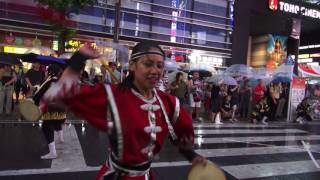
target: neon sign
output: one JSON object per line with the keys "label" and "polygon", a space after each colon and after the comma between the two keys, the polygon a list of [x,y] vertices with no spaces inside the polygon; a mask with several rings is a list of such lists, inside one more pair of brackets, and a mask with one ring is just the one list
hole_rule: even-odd
{"label": "neon sign", "polygon": [[300,15],[312,18],[320,19],[320,11],[316,9],[310,8],[304,7],[306,6],[301,6],[296,4],[280,1],[279,2],[276,0],[269,0],[269,9],[270,9],[274,11],[278,10],[283,12],[290,13],[298,15]]}

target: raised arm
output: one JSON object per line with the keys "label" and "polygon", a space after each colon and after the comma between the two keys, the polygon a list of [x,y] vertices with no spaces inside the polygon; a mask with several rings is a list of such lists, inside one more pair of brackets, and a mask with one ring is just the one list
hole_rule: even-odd
{"label": "raised arm", "polygon": [[43,98],[46,102],[55,101],[59,101],[64,103],[67,107],[67,108],[89,121],[90,123],[103,130],[107,129],[106,111],[107,103],[107,97],[105,89],[103,84],[92,85],[86,84],[81,84],[79,79],[81,70],[84,68],[85,62],[87,59],[94,58],[98,57],[99,54],[95,51],[88,45],[84,45],[81,49],[72,56],[70,60],[70,64],[63,73],[59,81],[51,86],[45,94]]}

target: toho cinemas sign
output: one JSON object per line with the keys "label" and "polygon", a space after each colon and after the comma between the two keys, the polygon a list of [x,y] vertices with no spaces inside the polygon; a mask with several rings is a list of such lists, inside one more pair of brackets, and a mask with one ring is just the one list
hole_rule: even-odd
{"label": "toho cinemas sign", "polygon": [[320,10],[315,8],[310,8],[310,6],[307,7],[303,5],[300,4],[302,3],[298,3],[293,1],[288,2],[279,0],[268,0],[269,2],[268,6],[270,10],[275,11],[280,11],[282,12],[295,14],[317,19],[320,19]]}

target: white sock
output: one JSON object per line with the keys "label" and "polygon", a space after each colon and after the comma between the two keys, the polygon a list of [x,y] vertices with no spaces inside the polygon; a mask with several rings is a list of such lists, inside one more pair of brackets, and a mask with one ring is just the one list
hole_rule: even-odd
{"label": "white sock", "polygon": [[41,159],[53,159],[57,158],[57,155],[55,146],[55,142],[51,142],[53,143],[48,144],[49,149],[49,153],[43,156],[41,156]]}
{"label": "white sock", "polygon": [[264,124],[269,124],[265,121],[268,119],[265,115],[262,120],[263,125]]}
{"label": "white sock", "polygon": [[64,142],[63,131],[64,130],[60,130],[59,132],[58,130],[58,137],[60,142]]}
{"label": "white sock", "polygon": [[221,122],[221,118],[220,113],[218,113],[215,118],[215,124],[224,124]]}

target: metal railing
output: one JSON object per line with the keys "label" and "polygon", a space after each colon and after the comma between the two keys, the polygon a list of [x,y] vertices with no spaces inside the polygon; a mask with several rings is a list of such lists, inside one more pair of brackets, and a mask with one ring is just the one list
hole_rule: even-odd
{"label": "metal railing", "polygon": [[[230,43],[222,41],[214,41],[205,39],[201,39],[195,38],[188,36],[183,36],[175,35],[175,37],[179,38],[183,38],[193,40],[199,40],[213,43],[224,44],[230,45],[233,43]],[[157,35],[172,36],[169,34],[158,32],[153,31],[139,30],[141,29],[137,30],[135,29],[125,28],[121,27],[121,29],[127,30],[136,31],[144,33],[157,34]]]}
{"label": "metal railing", "polygon": [[132,0],[132,1],[145,4],[153,5],[161,7],[168,8],[174,10],[180,11],[184,11],[196,14],[199,14],[212,17],[215,18],[223,19],[227,20],[231,20],[230,18],[216,15],[204,13],[203,12],[199,12],[190,10],[183,9],[171,7],[172,6],[167,6],[159,4],[153,3],[142,1],[136,0]]}
{"label": "metal railing", "polygon": [[[222,27],[209,25],[201,23],[197,23],[180,20],[175,21],[178,22],[187,23],[189,24],[201,26],[206,27],[208,27],[221,30],[232,31],[232,29],[230,28],[224,28]],[[171,22],[172,21],[172,17],[171,20],[170,18],[166,18],[158,16],[152,15],[143,14],[138,12],[132,12],[124,10],[121,10],[121,12],[130,13],[128,14],[133,14],[137,15],[150,17],[159,19],[166,20]],[[156,14],[155,12],[154,14]],[[173,16],[169,16],[171,17]]]}

